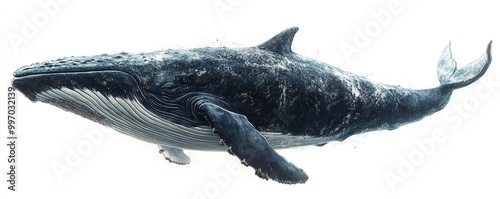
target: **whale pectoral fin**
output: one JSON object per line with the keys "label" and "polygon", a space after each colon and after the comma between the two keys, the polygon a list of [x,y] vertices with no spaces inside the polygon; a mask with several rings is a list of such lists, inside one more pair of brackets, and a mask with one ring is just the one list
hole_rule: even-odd
{"label": "whale pectoral fin", "polygon": [[237,156],[245,166],[251,166],[256,170],[255,174],[260,177],[267,180],[269,178],[278,182],[290,184],[303,183],[308,179],[307,174],[301,169],[289,162],[277,153],[262,135],[259,131],[257,131],[244,115],[237,114],[227,110],[217,105],[210,103],[204,103],[198,107],[199,113],[204,116],[214,129],[214,133],[218,135],[223,141],[223,143],[229,146],[228,152]]}
{"label": "whale pectoral fin", "polygon": [[183,149],[172,147],[160,145],[158,145],[160,151],[159,151],[169,162],[181,165],[186,165],[190,163],[190,159],[183,151]]}

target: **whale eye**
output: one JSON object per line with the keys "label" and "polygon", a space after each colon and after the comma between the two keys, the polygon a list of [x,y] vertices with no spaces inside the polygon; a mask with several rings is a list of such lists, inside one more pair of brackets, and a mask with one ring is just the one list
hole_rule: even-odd
{"label": "whale eye", "polygon": [[166,82],[168,83],[164,83],[161,88],[162,91],[167,92],[171,92],[175,91],[175,87],[176,88],[175,84],[171,82]]}

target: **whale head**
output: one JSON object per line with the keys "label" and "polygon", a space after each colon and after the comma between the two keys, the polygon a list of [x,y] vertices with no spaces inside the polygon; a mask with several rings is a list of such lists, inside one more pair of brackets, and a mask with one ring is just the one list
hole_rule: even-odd
{"label": "whale head", "polygon": [[124,53],[77,57],[68,57],[25,66],[15,71],[12,85],[33,102],[39,101],[51,104],[84,117],[100,123],[110,123],[109,118],[115,114],[122,114],[119,109],[143,109],[150,112],[152,119],[161,118],[191,126],[206,125],[184,107],[189,103],[194,92],[200,89],[209,81],[213,81],[202,66],[207,66],[206,60],[197,59],[201,52],[194,50],[167,50],[148,53],[134,54]]}

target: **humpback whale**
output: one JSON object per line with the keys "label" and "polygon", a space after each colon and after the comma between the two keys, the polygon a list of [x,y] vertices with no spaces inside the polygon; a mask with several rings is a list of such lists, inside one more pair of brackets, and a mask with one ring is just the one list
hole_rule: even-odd
{"label": "humpback whale", "polygon": [[432,89],[412,89],[372,82],[365,78],[321,62],[294,53],[290,47],[298,28],[292,27],[281,32],[262,44],[250,47],[235,48],[219,47],[208,47],[189,49],[173,49],[144,53],[123,53],[68,57],[24,66],[15,71],[12,85],[32,101],[47,103],[96,122],[138,139],[157,145],[167,160],[179,164],[190,164],[190,159],[182,149],[197,150],[226,151],[235,156],[245,165],[253,168],[258,177],[288,184],[305,183],[309,175],[277,153],[275,149],[312,145],[320,146],[332,141],[341,141],[352,135],[372,131],[397,128],[405,124],[417,121],[444,108],[452,95],[453,90],[467,86],[480,78],[487,70],[491,62],[491,41],[487,46],[486,52],[478,59],[460,68],[453,59],[449,43],[438,60],[437,76],[440,84]]}

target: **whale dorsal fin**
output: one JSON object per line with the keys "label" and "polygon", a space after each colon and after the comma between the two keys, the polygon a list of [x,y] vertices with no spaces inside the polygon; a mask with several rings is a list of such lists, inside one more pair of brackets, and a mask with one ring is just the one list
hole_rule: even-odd
{"label": "whale dorsal fin", "polygon": [[291,49],[291,45],[294,37],[297,31],[298,31],[298,27],[291,27],[279,33],[267,41],[257,46],[260,49],[269,51],[274,52],[280,54],[288,54],[293,53]]}

